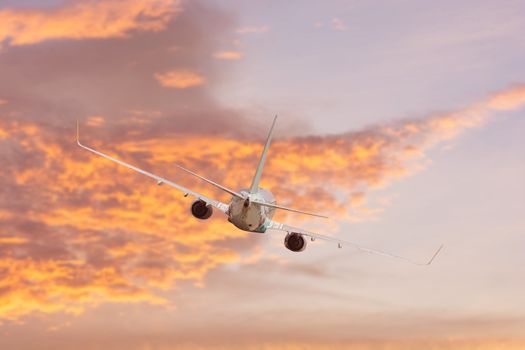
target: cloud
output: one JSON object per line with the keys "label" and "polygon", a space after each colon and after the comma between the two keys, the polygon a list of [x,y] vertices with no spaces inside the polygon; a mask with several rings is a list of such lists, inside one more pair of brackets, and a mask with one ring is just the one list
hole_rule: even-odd
{"label": "cloud", "polygon": [[334,18],[331,20],[332,28],[338,31],[347,31],[348,29],[347,25],[340,19],[338,18]]}
{"label": "cloud", "polygon": [[[241,261],[233,245],[219,243],[247,236],[232,228],[221,217],[202,224],[188,215],[189,201],[169,188],[155,186],[151,181],[73,147],[71,136],[34,122],[19,122],[1,118],[0,128],[5,136],[2,145],[3,183],[5,187],[0,200],[2,228],[18,240],[0,246],[1,285],[3,289],[0,317],[13,319],[35,311],[80,313],[84,308],[104,302],[130,302],[167,303],[156,291],[172,288],[176,281],[189,280],[199,284],[209,270],[222,264]],[[315,136],[275,140],[262,183],[280,199],[288,199],[289,203],[310,210],[315,209],[334,214],[341,219],[350,218],[349,206],[362,204],[366,191],[413,173],[410,163],[419,160],[429,147],[488,121],[501,106],[493,102],[497,96],[511,96],[514,103],[506,102],[505,109],[523,107],[525,90],[518,86],[497,94],[461,111],[372,127],[361,131],[323,137]],[[260,141],[201,134],[150,138],[113,143],[112,149],[102,145],[98,147],[138,165],[225,201],[227,197],[173,170],[172,163],[180,163],[231,187],[240,188],[248,184],[260,150]],[[347,201],[334,198],[333,193],[346,193]]]}
{"label": "cloud", "polygon": [[[331,29],[338,31],[347,31],[348,27],[344,21],[339,18],[333,18],[333,19],[329,21],[326,25],[331,27]],[[314,27],[319,29],[325,27],[325,22],[323,21],[318,20],[313,23]]]}
{"label": "cloud", "polygon": [[[118,146],[125,140],[143,140],[145,145],[161,136],[189,135],[195,128],[204,139],[207,134],[227,136],[238,121],[237,113],[218,106],[207,89],[186,89],[183,94],[174,94],[152,78],[156,72],[198,71],[211,79],[218,80],[208,53],[217,51],[225,32],[232,32],[228,16],[218,10],[206,11],[198,3],[188,3],[183,13],[166,24],[164,30],[129,31],[127,40],[77,40],[51,41],[44,45],[20,45],[0,54],[0,96],[9,101],[0,111],[0,160],[2,164],[0,198],[0,319],[17,320],[27,315],[60,313],[79,314],[102,303],[126,303],[171,304],[161,293],[183,281],[199,284],[208,271],[221,264],[239,260],[238,253],[227,242],[245,236],[220,220],[214,219],[204,227],[188,216],[189,202],[166,188],[144,186],[143,179],[132,177],[122,181],[103,170],[108,164],[99,163],[74,146],[74,125],[76,119],[81,119],[86,142],[90,142],[89,133]],[[85,2],[70,7],[80,11],[94,11],[104,16],[107,7],[117,2]],[[145,153],[133,153],[133,161],[147,167],[154,147]],[[119,2],[115,14],[132,12],[141,2]],[[110,227],[102,222],[123,214],[129,218]],[[211,33],[203,33],[198,27],[204,22]],[[96,186],[88,174],[95,174],[99,182]],[[255,243],[243,244],[243,249],[249,251]],[[135,198],[140,202],[123,204],[128,199]],[[239,137],[245,137],[247,132],[235,131]],[[180,47],[174,54],[169,48]],[[222,242],[226,247],[217,247]]]}
{"label": "cloud", "polygon": [[70,2],[63,6],[49,10],[5,9],[0,11],[0,42],[6,41],[13,46],[36,44],[47,40],[66,39],[78,40],[83,39],[118,38],[129,36],[131,31],[159,31],[165,29],[168,24],[180,10],[179,0],[133,0],[117,1],[113,0],[107,1],[91,0],[82,2]]}
{"label": "cloud", "polygon": [[0,99],[0,106],[8,104],[8,101],[3,99]]}
{"label": "cloud", "polygon": [[214,53],[213,57],[217,59],[224,60],[239,60],[243,58],[243,53],[238,51],[222,51]]}
{"label": "cloud", "polygon": [[256,34],[265,33],[269,31],[270,30],[269,26],[265,25],[261,26],[249,26],[238,28],[236,32],[239,34],[251,34],[255,33]]}
{"label": "cloud", "polygon": [[[269,343],[264,345],[264,349],[279,350],[294,350],[298,349],[317,350],[337,349],[360,350],[374,350],[378,349],[399,350],[413,349],[442,350],[494,350],[498,349],[507,350],[515,350],[519,349],[524,345],[523,341],[517,340],[441,340],[409,340],[387,341],[378,340],[343,342],[310,342],[306,343],[302,342],[276,343]],[[244,344],[244,349],[261,349],[260,345],[248,345]],[[189,345],[187,349],[193,349]]]}
{"label": "cloud", "polygon": [[507,110],[513,110],[525,104],[525,85],[517,85],[512,89],[511,89],[495,94],[491,97],[484,103],[484,107],[489,109],[506,111]]}
{"label": "cloud", "polygon": [[[144,303],[167,306],[173,302],[165,293],[184,282],[201,286],[208,272],[224,264],[242,263],[245,256],[255,254],[260,243],[254,237],[235,229],[218,214],[207,222],[199,222],[189,215],[190,199],[165,186],[159,187],[148,179],[82,151],[74,144],[76,119],[81,119],[84,142],[146,169],[226,202],[227,196],[176,170],[172,163],[177,162],[230,187],[239,188],[249,185],[261,148],[262,127],[241,117],[241,113],[218,104],[209,86],[220,82],[224,72],[219,72],[208,54],[220,51],[225,33],[234,32],[231,18],[219,11],[203,11],[201,5],[192,2],[160,32],[153,29],[124,30],[128,40],[115,40],[113,34],[106,40],[51,41],[43,45],[24,45],[32,40],[22,38],[34,31],[22,26],[17,46],[0,54],[0,96],[10,101],[0,109],[0,182],[0,319],[19,320],[28,315],[61,313],[78,314],[104,303]],[[427,150],[438,143],[459,135],[467,129],[481,125],[495,116],[498,111],[520,108],[524,100],[523,86],[515,86],[459,111],[373,126],[360,131],[328,136],[309,136],[275,139],[262,181],[283,204],[327,213],[339,220],[358,220],[369,217],[353,209],[369,203],[367,195],[373,189],[420,170]],[[47,12],[49,21],[70,12],[81,19],[95,7],[105,19],[107,7],[117,2],[83,2]],[[194,74],[207,82],[197,89],[166,90],[159,82],[181,88],[181,78],[172,72]],[[147,2],[122,3],[114,13],[136,13],[136,7]],[[323,273],[298,264],[288,267],[312,276]],[[279,212],[278,219],[286,219],[285,213]],[[202,23],[206,23],[206,34],[201,29]]]}
{"label": "cloud", "polygon": [[105,122],[105,121],[104,117],[100,116],[89,116],[86,123],[89,126],[100,126],[104,124]]}
{"label": "cloud", "polygon": [[166,302],[161,298],[154,296],[145,289],[132,284],[121,275],[117,267],[107,267],[100,269],[87,266],[81,261],[53,260],[44,260],[36,261],[30,258],[21,259],[4,258],[0,260],[0,270],[2,274],[0,281],[0,298],[2,302],[0,306],[0,314],[3,319],[14,320],[31,312],[47,313],[66,312],[72,314],[82,313],[84,305],[96,306],[100,300],[120,302],[133,301],[142,301],[157,304]]}
{"label": "cloud", "polygon": [[184,89],[201,85],[205,84],[205,79],[197,73],[187,70],[173,70],[163,73],[159,73],[155,74],[155,77],[162,86],[170,88]]}
{"label": "cloud", "polygon": [[[238,345],[233,345],[227,342],[220,344],[208,345],[195,345],[190,342],[187,344],[178,344],[177,348],[185,350],[208,349],[245,349],[249,350],[256,349],[279,350],[332,350],[398,350],[416,349],[437,350],[519,350],[524,348],[525,344],[524,340],[504,339],[474,339],[456,340],[431,339],[429,340],[397,340],[393,341],[383,340],[330,341],[326,342],[320,341],[301,341],[279,342],[264,340],[252,343],[248,342],[244,342]],[[159,345],[156,349],[167,350],[172,348],[167,343],[165,346]],[[149,349],[149,346],[142,349]]]}
{"label": "cloud", "polygon": [[14,245],[27,243],[27,240],[23,238],[19,237],[0,237],[0,245]]}

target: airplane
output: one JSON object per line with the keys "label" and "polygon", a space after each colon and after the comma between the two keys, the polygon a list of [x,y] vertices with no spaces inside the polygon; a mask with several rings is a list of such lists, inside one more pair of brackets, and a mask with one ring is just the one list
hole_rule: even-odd
{"label": "airplane", "polygon": [[254,176],[249,189],[233,190],[221,185],[179,165],[176,165],[179,169],[208,183],[228,193],[232,196],[229,204],[210,198],[171,181],[136,167],[84,145],[80,141],[80,129],[79,124],[77,120],[77,145],[92,153],[154,179],[159,186],[165,184],[181,191],[185,197],[191,196],[195,198],[190,207],[191,215],[200,220],[206,220],[212,216],[214,208],[226,215],[229,222],[241,230],[254,233],[264,233],[269,230],[286,231],[284,246],[292,252],[300,252],[305,250],[308,238],[313,242],[317,239],[336,243],[338,247],[349,246],[360,251],[400,260],[409,263],[417,265],[430,265],[444,246],[442,244],[427,262],[419,262],[394,254],[375,249],[364,247],[359,244],[312,232],[275,221],[273,217],[276,210],[283,210],[317,217],[326,218],[326,216],[299,210],[278,205],[273,195],[269,190],[259,187],[259,184],[272,138],[277,116],[275,116],[269,132]]}

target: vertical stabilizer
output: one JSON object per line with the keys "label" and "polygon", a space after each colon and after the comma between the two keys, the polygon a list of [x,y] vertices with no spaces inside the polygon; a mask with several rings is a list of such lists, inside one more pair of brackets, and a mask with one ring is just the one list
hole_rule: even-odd
{"label": "vertical stabilizer", "polygon": [[277,119],[277,114],[274,118],[273,122],[271,127],[261,156],[259,162],[257,169],[250,188],[250,193],[255,193],[257,192],[259,188],[259,184],[266,157],[272,138],[273,132],[274,127]]}

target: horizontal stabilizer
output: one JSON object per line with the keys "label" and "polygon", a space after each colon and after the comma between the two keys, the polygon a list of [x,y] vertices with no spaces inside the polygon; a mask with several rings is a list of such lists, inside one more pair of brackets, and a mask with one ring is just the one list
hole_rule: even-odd
{"label": "horizontal stabilizer", "polygon": [[254,203],[264,206],[272,208],[284,210],[288,211],[307,215],[317,217],[324,218],[328,218],[328,217],[323,215],[307,212],[294,209],[277,205],[263,202],[260,202],[255,200],[251,202]]}

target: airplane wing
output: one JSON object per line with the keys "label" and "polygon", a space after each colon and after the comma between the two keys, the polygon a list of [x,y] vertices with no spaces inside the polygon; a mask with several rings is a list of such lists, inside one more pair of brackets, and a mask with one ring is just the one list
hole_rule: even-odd
{"label": "airplane wing", "polygon": [[183,192],[185,196],[189,195],[197,199],[201,200],[225,213],[228,209],[228,205],[219,201],[215,200],[186,188],[173,182],[151,173],[124,162],[84,145],[80,142],[79,135],[79,127],[77,122],[77,143],[80,147],[97,155],[124,166],[130,169],[147,176],[157,181],[157,185],[166,184],[179,190]]}
{"label": "airplane wing", "polygon": [[245,199],[245,197],[241,194],[223,186],[200,175],[195,173],[192,171],[177,164],[174,164],[175,166],[184,171],[208,183],[232,195],[233,196],[243,199]]}
{"label": "airplane wing", "polygon": [[349,246],[360,251],[372,254],[380,255],[385,257],[399,260],[416,265],[426,266],[431,264],[442,249],[444,245],[441,245],[429,260],[425,262],[418,262],[407,258],[383,251],[370,248],[364,247],[356,243],[342,240],[332,237],[319,234],[283,224],[272,220],[270,224],[267,229],[272,229],[277,230],[284,231],[288,233],[298,233],[304,236],[308,237],[313,241],[317,239],[323,240],[336,243],[340,249],[344,246]]}

